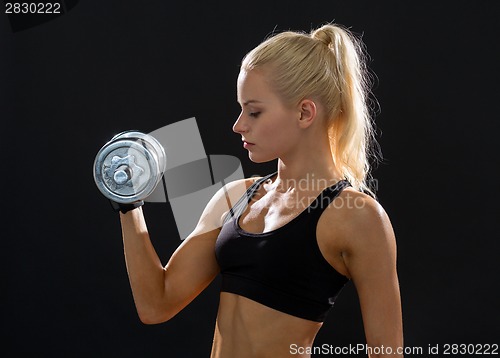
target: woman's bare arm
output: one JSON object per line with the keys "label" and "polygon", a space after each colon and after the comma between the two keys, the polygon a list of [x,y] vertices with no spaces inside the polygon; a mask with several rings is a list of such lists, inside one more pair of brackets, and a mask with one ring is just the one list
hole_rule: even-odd
{"label": "woman's bare arm", "polygon": [[[168,320],[174,316],[187,305],[201,292],[206,288],[219,272],[219,267],[216,261],[214,248],[221,224],[221,219],[228,210],[230,202],[234,203],[234,198],[243,193],[249,180],[241,180],[228,184],[226,188],[218,191],[208,204],[203,213],[196,228],[182,243],[173,254],[164,268],[151,242],[141,207],[120,215],[127,271],[137,311],[141,321],[147,324],[161,323]],[[228,202],[228,192],[231,198]]]}
{"label": "woman's bare arm", "polygon": [[[394,233],[391,224],[387,215],[381,206],[369,196],[351,189],[345,189],[332,207],[327,208],[325,217],[320,226],[320,237],[324,239],[319,242],[326,259],[341,273],[351,278],[357,290],[360,302],[367,344],[372,347],[374,354],[369,357],[403,357],[396,352],[403,347],[403,337],[401,304],[398,279],[396,268],[396,245]],[[388,355],[374,353],[381,353],[393,353]]]}

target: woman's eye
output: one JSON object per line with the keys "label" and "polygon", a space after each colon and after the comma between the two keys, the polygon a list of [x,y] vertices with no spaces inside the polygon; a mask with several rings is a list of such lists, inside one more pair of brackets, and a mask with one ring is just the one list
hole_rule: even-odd
{"label": "woman's eye", "polygon": [[261,112],[251,112],[250,111],[249,116],[256,118],[260,115]]}

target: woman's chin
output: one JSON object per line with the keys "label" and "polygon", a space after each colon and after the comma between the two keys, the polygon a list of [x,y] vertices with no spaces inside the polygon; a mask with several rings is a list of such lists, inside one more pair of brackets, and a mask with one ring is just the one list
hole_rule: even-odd
{"label": "woman's chin", "polygon": [[272,161],[276,159],[275,157],[265,157],[256,155],[249,152],[249,159],[254,163],[264,163]]}

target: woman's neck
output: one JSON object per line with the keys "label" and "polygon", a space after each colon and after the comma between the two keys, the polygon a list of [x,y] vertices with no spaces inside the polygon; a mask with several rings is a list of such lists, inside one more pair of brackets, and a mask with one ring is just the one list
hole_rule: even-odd
{"label": "woman's neck", "polygon": [[283,191],[294,189],[307,190],[305,191],[313,190],[311,191],[321,190],[331,185],[344,178],[336,167],[329,147],[322,150],[319,148],[313,151],[304,150],[302,146],[292,154],[284,158],[279,158],[277,166],[278,173],[275,182]]}

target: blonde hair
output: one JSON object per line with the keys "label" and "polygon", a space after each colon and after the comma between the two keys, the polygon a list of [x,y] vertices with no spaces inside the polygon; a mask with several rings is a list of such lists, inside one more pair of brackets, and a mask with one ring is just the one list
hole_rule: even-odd
{"label": "blonde hair", "polygon": [[369,97],[370,79],[365,62],[364,45],[350,31],[336,24],[327,24],[307,34],[299,32],[286,31],[272,36],[248,53],[243,59],[241,69],[247,71],[266,66],[266,75],[271,86],[287,105],[295,105],[307,97],[320,102],[327,115],[327,128],[332,155],[336,166],[347,180],[358,190],[374,194],[367,183],[370,172],[370,157],[376,153],[371,149],[374,142],[374,128],[370,114]]}

